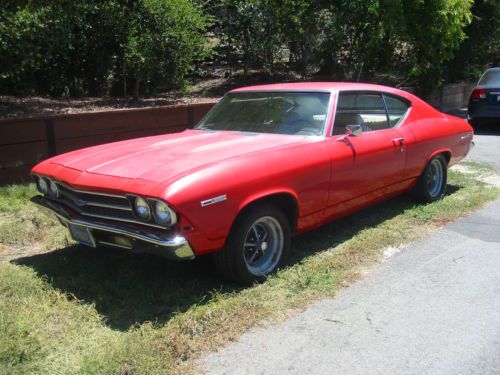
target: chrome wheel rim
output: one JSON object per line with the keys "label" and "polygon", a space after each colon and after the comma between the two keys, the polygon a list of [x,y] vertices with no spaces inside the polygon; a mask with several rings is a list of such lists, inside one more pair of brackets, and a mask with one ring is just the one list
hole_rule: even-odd
{"label": "chrome wheel rim", "polygon": [[441,193],[442,188],[443,184],[443,179],[444,173],[442,163],[438,159],[434,159],[430,164],[429,170],[427,176],[428,191],[430,196],[433,198],[437,198]]}
{"label": "chrome wheel rim", "polygon": [[272,272],[279,263],[283,251],[284,241],[284,237],[282,228],[279,222],[274,218],[270,216],[266,216],[258,219],[251,225],[246,235],[244,245],[244,259],[249,272],[256,276],[264,276]]}

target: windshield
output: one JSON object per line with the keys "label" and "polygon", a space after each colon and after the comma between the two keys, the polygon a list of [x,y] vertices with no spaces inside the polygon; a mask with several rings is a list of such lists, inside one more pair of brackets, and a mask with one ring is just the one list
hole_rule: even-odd
{"label": "windshield", "polygon": [[479,84],[477,85],[483,86],[500,85],[500,69],[497,69],[493,70],[489,70],[485,72],[485,73],[480,80]]}
{"label": "windshield", "polygon": [[241,92],[227,94],[202,121],[198,124],[197,129],[221,130],[228,130],[263,133],[307,135],[322,135],[327,117],[330,93],[300,92]]}

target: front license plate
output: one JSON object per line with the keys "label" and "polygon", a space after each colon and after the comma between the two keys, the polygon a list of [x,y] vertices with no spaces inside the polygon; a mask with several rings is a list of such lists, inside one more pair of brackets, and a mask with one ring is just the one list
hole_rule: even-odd
{"label": "front license plate", "polygon": [[96,247],[94,239],[90,229],[82,226],[73,224],[69,224],[69,229],[73,239],[77,242],[84,245],[92,247]]}

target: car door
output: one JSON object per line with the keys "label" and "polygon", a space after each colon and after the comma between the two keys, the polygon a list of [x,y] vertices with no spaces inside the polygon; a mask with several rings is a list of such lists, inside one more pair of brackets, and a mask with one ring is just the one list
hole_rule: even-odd
{"label": "car door", "polygon": [[[401,189],[400,182],[405,179],[406,149],[404,131],[395,126],[403,119],[404,114],[389,115],[386,102],[383,94],[378,92],[340,92],[338,97],[332,136],[329,140],[332,163],[332,167],[329,201],[329,207],[342,212],[368,203],[372,201],[389,195]],[[347,125],[361,125],[362,133],[357,136],[345,136],[345,129]]]}

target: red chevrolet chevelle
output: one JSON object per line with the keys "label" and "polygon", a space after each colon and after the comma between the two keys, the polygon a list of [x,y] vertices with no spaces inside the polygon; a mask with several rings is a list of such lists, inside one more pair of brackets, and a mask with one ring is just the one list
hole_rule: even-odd
{"label": "red chevrolet chevelle", "polygon": [[188,259],[212,252],[217,266],[225,276],[244,283],[259,282],[285,264],[292,235],[304,232],[334,219],[409,190],[422,202],[432,202],[444,196],[447,180],[447,168],[464,157],[472,146],[473,131],[466,121],[441,113],[411,94],[384,86],[347,83],[298,83],[249,87],[230,91],[194,129],[177,133],[130,140],[83,149],[54,157],[39,164],[32,171],[42,196],[33,197],[34,201],[50,211],[67,227],[75,241],[90,246],[106,245],[137,251],[144,251],[179,259]]}

